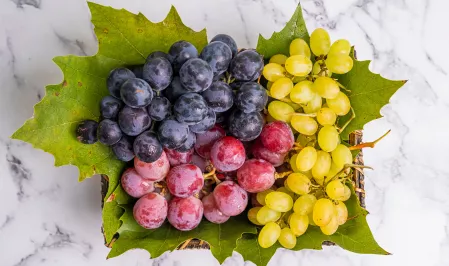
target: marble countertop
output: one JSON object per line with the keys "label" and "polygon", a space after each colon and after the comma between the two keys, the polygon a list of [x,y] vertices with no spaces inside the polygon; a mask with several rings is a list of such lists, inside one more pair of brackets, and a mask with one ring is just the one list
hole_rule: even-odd
{"label": "marble countertop", "polygon": [[[444,0],[302,0],[304,12],[309,31],[321,26],[328,29],[333,39],[346,38],[355,45],[359,59],[372,59],[371,69],[391,79],[410,79],[391,99],[391,103],[381,110],[383,117],[366,125],[364,129],[364,140],[373,140],[391,128],[392,133],[375,148],[364,152],[366,164],[374,167],[375,171],[366,171],[366,204],[369,211],[368,221],[379,244],[394,255],[388,256],[358,255],[343,250],[338,247],[326,247],[321,251],[310,250],[295,252],[282,250],[277,252],[269,265],[342,265],[393,266],[402,265],[449,266],[449,151],[449,35],[444,25],[449,25],[449,2]],[[81,183],[77,182],[77,168],[69,166],[55,168],[52,156],[19,141],[13,141],[8,138],[33,112],[33,105],[43,97],[45,85],[60,83],[63,74],[52,61],[53,57],[66,54],[89,55],[96,53],[97,45],[90,21],[90,14],[83,0],[0,0],[0,266],[46,265],[50,266],[176,265],[219,265],[209,251],[174,251],[151,261],[147,252],[140,250],[130,251],[115,259],[105,260],[108,250],[104,245],[101,233],[100,182],[98,176]],[[218,33],[226,33],[234,36],[240,47],[255,47],[259,31],[267,38],[275,30],[280,30],[293,13],[297,0],[197,0],[193,1],[173,0],[166,1],[144,0],[96,0],[96,2],[143,13],[154,22],[162,20],[173,3],[186,24],[196,30],[206,27],[210,37]],[[223,265],[254,265],[235,253]]]}

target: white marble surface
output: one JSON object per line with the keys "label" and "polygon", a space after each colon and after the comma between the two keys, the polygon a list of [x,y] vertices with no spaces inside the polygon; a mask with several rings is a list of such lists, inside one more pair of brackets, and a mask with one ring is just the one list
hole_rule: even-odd
{"label": "white marble surface", "polygon": [[[373,59],[372,70],[390,78],[410,80],[381,111],[384,117],[365,126],[365,140],[371,140],[392,128],[392,133],[374,149],[365,151],[365,163],[376,169],[367,173],[366,200],[369,211],[368,221],[378,242],[394,255],[388,256],[358,255],[347,252],[337,247],[327,247],[322,251],[278,251],[269,265],[369,265],[417,265],[436,266],[449,265],[449,154],[449,34],[447,33],[449,1],[443,0],[303,0],[303,7],[309,31],[319,26],[329,29],[332,39],[344,37],[355,45],[360,59]],[[167,253],[155,260],[150,260],[147,252],[139,250],[131,251],[118,258],[105,260],[108,250],[104,247],[101,233],[100,184],[98,177],[77,184],[77,169],[71,166],[55,168],[53,157],[24,143],[8,138],[33,112],[32,106],[44,95],[44,85],[61,82],[61,72],[51,60],[54,56],[70,54],[85,55],[94,54],[97,48],[86,3],[82,0],[0,0],[0,266],[52,265],[108,265],[219,265],[208,251],[187,251]],[[218,33],[228,33],[235,37],[240,47],[256,47],[258,31],[267,37],[275,30],[280,30],[294,11],[295,0],[170,0],[166,1],[146,0],[96,0],[100,3],[142,12],[153,21],[160,21],[168,11],[171,3],[175,5],[187,25],[197,30],[206,26],[210,37]],[[225,265],[252,265],[236,253],[226,261]]]}

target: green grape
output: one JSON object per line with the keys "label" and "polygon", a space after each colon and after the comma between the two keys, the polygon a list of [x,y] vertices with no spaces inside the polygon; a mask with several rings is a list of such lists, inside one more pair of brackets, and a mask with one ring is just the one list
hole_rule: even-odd
{"label": "green grape", "polygon": [[334,205],[335,210],[335,214],[338,225],[342,225],[347,221],[348,215],[348,211],[346,205],[341,201],[339,201],[337,205]]}
{"label": "green grape", "polygon": [[273,56],[272,56],[269,61],[269,63],[275,63],[281,65],[285,65],[285,62],[287,58],[288,57],[282,54],[277,54]]}
{"label": "green grape", "polygon": [[295,84],[305,80],[307,79],[307,75],[306,77],[294,76],[293,76],[292,80]]}
{"label": "green grape", "polygon": [[312,118],[307,116],[297,115],[293,115],[290,122],[293,128],[303,135],[313,135],[317,132],[318,126],[317,122]]}
{"label": "green grape", "polygon": [[340,54],[344,55],[349,55],[351,48],[350,42],[344,39],[342,39],[335,41],[331,46],[328,55],[334,55]]}
{"label": "green grape", "polygon": [[326,101],[329,108],[333,110],[338,116],[343,116],[347,114],[350,110],[351,106],[349,99],[341,90],[337,97],[333,99],[329,99]]}
{"label": "green grape", "polygon": [[291,101],[292,101],[299,104],[305,104],[312,100],[315,97],[316,93],[313,89],[313,82],[306,80],[305,80],[296,84],[293,88],[290,93],[290,97]]}
{"label": "green grape", "polygon": [[265,199],[268,194],[274,191],[275,190],[269,189],[268,188],[267,190],[260,192],[256,194],[256,199],[258,203],[264,206],[265,206]]}
{"label": "green grape", "polygon": [[331,219],[329,223],[325,225],[320,227],[321,230],[323,234],[327,235],[331,235],[335,233],[337,230],[339,226],[337,220],[336,216],[334,215]]}
{"label": "green grape", "polygon": [[312,100],[308,102],[304,107],[303,105],[304,112],[308,114],[312,113],[316,113],[322,106],[322,98],[316,92]]}
{"label": "green grape", "polygon": [[317,159],[317,152],[315,148],[313,147],[304,147],[298,154],[296,162],[297,164],[297,168],[301,171],[306,171],[311,170]]}
{"label": "green grape", "polygon": [[313,84],[313,90],[317,92],[322,98],[328,99],[332,99],[337,97],[340,90],[338,83],[333,79],[328,77],[318,77]]}
{"label": "green grape", "polygon": [[292,197],[288,194],[283,192],[279,192],[275,191],[268,194],[265,199],[266,205],[266,206],[275,211],[282,212],[286,212],[293,208],[293,201]]}
{"label": "green grape", "polygon": [[319,150],[321,151],[317,151],[317,158],[316,162],[312,168],[312,175],[316,181],[317,178],[318,179],[322,179],[326,176],[330,169],[332,161],[330,154],[324,151]]}
{"label": "green grape", "polygon": [[269,81],[267,83],[267,89],[270,90],[272,85],[273,85],[273,82]]}
{"label": "green grape", "polygon": [[343,201],[347,201],[351,196],[351,192],[350,188],[346,185],[344,185],[344,190],[345,188],[344,195],[338,200]]}
{"label": "green grape", "polygon": [[291,249],[296,246],[297,239],[295,235],[290,228],[286,227],[282,229],[278,240],[279,242],[284,248]]}
{"label": "green grape", "polygon": [[311,213],[312,213],[314,205],[315,204],[317,200],[315,196],[311,194],[305,194],[307,195],[300,196],[295,202],[293,208],[294,212],[301,215],[307,215]]}
{"label": "green grape", "polygon": [[308,135],[299,134],[296,141],[303,147],[312,146],[312,147],[316,145],[315,144],[317,140],[317,136],[315,135],[308,136]]}
{"label": "green grape", "polygon": [[317,56],[323,55],[327,55],[330,49],[331,44],[330,37],[326,30],[325,30],[321,28],[317,28],[317,29],[313,31],[310,37],[310,47],[313,53]]}
{"label": "green grape", "polygon": [[327,107],[322,107],[317,113],[317,117],[316,117],[319,124],[323,126],[328,125],[334,125],[336,121],[337,116],[333,110]]}
{"label": "green grape", "polygon": [[353,61],[351,57],[347,55],[329,55],[326,60],[326,65],[329,70],[334,73],[339,74],[344,74],[349,72],[353,67]]}
{"label": "green grape", "polygon": [[292,90],[293,86],[293,82],[288,78],[283,77],[285,78],[280,78],[275,81],[272,85],[270,89],[270,96],[276,99],[282,99],[289,95]]}
{"label": "green grape", "polygon": [[301,55],[305,56],[309,58],[311,57],[311,52],[309,46],[303,39],[299,38],[295,39],[290,43],[290,50],[289,48],[290,54],[291,56],[296,55]]}
{"label": "green grape", "polygon": [[296,165],[296,162],[297,154],[295,154],[290,158],[289,163],[291,168],[293,172],[299,172],[299,170]]}
{"label": "green grape", "polygon": [[324,198],[320,198],[322,199],[317,200],[313,208],[313,220],[316,225],[321,227],[327,225],[335,215],[334,205],[333,204],[331,200]]}
{"label": "green grape", "polygon": [[326,187],[326,192],[327,194],[331,199],[338,200],[344,196],[345,192],[344,186],[341,181],[337,180],[332,180],[334,181],[329,182]]}
{"label": "green grape", "polygon": [[259,233],[258,239],[259,245],[263,248],[268,248],[275,244],[279,237],[281,233],[281,229],[279,225],[273,222],[269,222],[263,227]]}
{"label": "green grape", "polygon": [[292,191],[285,187],[280,187],[275,191],[278,192],[282,192],[287,194],[293,199],[295,198],[295,194]]}
{"label": "green grape", "polygon": [[257,215],[258,211],[263,207],[254,207],[252,208],[248,211],[247,216],[250,222],[256,225],[263,225],[261,224],[257,221]]}
{"label": "green grape", "polygon": [[263,76],[269,81],[273,82],[280,78],[285,77],[285,68],[282,66],[278,64],[274,63],[270,63],[266,65],[265,65],[263,69]]}
{"label": "green grape", "polygon": [[315,222],[313,220],[313,211],[306,216],[308,216],[309,224],[315,226],[316,226]]}
{"label": "green grape", "polygon": [[313,66],[312,73],[314,75],[325,76],[330,77],[332,76],[332,72],[328,71],[330,70],[326,68],[326,70],[322,71],[322,69],[321,65],[326,63],[323,61],[325,60],[318,60],[320,61],[316,61]]}
{"label": "green grape", "polygon": [[339,138],[339,134],[335,127],[327,125],[322,128],[321,129],[318,134],[318,143],[322,150],[327,152],[331,152],[332,151],[336,148],[339,143],[340,139]]}
{"label": "green grape", "polygon": [[296,111],[290,105],[284,102],[278,101],[273,101],[269,103],[268,108],[268,112],[274,119],[288,123],[290,121],[292,114]]}
{"label": "green grape", "polygon": [[269,222],[274,222],[278,220],[281,216],[281,213],[277,211],[273,210],[266,206],[263,206],[257,213],[256,218],[259,223],[263,225],[267,224]]}
{"label": "green grape", "polygon": [[296,76],[305,76],[309,74],[312,70],[313,65],[312,64],[311,60],[307,57],[303,55],[293,55],[288,58],[285,63],[285,68],[289,74]]}
{"label": "green grape", "polygon": [[285,182],[287,184],[287,188],[299,195],[304,195],[309,193],[310,192],[311,182],[309,178],[303,174],[299,173],[291,173],[287,178]]}
{"label": "green grape", "polygon": [[289,223],[291,231],[297,236],[303,235],[307,230],[309,223],[309,219],[307,215],[301,215],[297,213],[292,213],[289,218]]}
{"label": "green grape", "polygon": [[332,151],[332,159],[336,166],[343,168],[345,164],[351,164],[352,162],[352,154],[348,147],[342,144],[338,144],[336,148]]}

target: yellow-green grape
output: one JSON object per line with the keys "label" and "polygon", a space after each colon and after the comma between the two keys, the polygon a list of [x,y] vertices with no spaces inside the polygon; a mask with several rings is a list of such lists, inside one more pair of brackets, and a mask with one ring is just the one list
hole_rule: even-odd
{"label": "yellow-green grape", "polygon": [[297,236],[299,236],[305,233],[307,230],[309,223],[309,219],[307,215],[301,215],[297,213],[292,213],[289,218],[289,223],[291,231]]}
{"label": "yellow-green grape", "polygon": [[312,64],[311,60],[307,57],[303,55],[293,55],[288,58],[285,63],[285,68],[289,74],[296,76],[305,76],[309,74],[312,70],[313,65]]}
{"label": "yellow-green grape", "polygon": [[290,93],[290,98],[293,102],[301,104],[305,104],[309,102],[315,97],[316,93],[313,89],[313,82],[306,80],[305,80],[296,84],[293,88]]}
{"label": "yellow-green grape", "polygon": [[295,202],[293,208],[294,212],[301,215],[307,215],[313,212],[313,208],[317,200],[315,196],[311,194],[305,194],[307,195],[300,196]]}
{"label": "yellow-green grape", "polygon": [[313,178],[319,185],[323,186],[325,179],[326,178],[313,177]]}
{"label": "yellow-green grape", "polygon": [[335,233],[337,230],[339,226],[337,220],[336,216],[335,215],[331,218],[330,222],[323,226],[320,226],[320,228],[323,234],[327,235],[331,235]]}
{"label": "yellow-green grape", "polygon": [[310,146],[302,149],[298,154],[296,162],[297,164],[297,168],[301,171],[307,171],[311,169],[314,165],[317,159],[317,152],[315,148]]}
{"label": "yellow-green grape", "polygon": [[309,58],[311,57],[311,52],[309,46],[303,39],[299,38],[295,39],[290,43],[290,49],[289,49],[291,57],[293,55],[303,55]]}
{"label": "yellow-green grape", "polygon": [[340,180],[334,180],[330,182],[329,182],[326,187],[326,192],[328,196],[332,199],[337,200],[341,199],[345,194],[345,191],[344,186]]}
{"label": "yellow-green grape", "polygon": [[281,233],[281,229],[279,225],[273,222],[269,222],[263,227],[259,233],[258,239],[259,245],[263,248],[268,248],[275,244],[279,237]]}
{"label": "yellow-green grape", "polygon": [[282,99],[289,95],[292,90],[293,86],[293,82],[288,78],[283,77],[285,78],[280,78],[275,81],[272,85],[270,89],[270,96],[276,99]]}
{"label": "yellow-green grape", "polygon": [[323,126],[328,125],[334,125],[337,117],[335,112],[331,109],[327,107],[322,107],[317,113],[317,117],[316,117],[319,124]]}
{"label": "yellow-green grape", "polygon": [[263,225],[261,224],[257,221],[257,215],[258,211],[263,207],[254,207],[252,208],[248,211],[247,216],[250,222],[256,225]]}
{"label": "yellow-green grape", "polygon": [[282,229],[278,240],[279,242],[284,248],[291,249],[296,246],[297,239],[295,235],[290,228],[286,227]]}
{"label": "yellow-green grape", "polygon": [[273,101],[269,103],[268,107],[268,111],[269,113],[274,119],[288,123],[290,121],[292,114],[296,111],[290,105],[284,102],[278,101]]}
{"label": "yellow-green grape", "polygon": [[269,81],[267,83],[267,89],[270,90],[272,85],[273,85],[273,82]]}
{"label": "yellow-green grape", "polygon": [[264,225],[270,222],[274,222],[278,220],[281,216],[281,213],[277,211],[273,210],[266,206],[262,206],[260,210],[258,210],[256,217],[257,221],[261,224]]}
{"label": "yellow-green grape", "polygon": [[312,51],[316,56],[325,55],[329,52],[331,44],[330,37],[326,30],[325,30],[321,28],[317,28],[317,29],[313,31],[310,37],[310,47]]}
{"label": "yellow-green grape", "polygon": [[270,63],[266,65],[265,65],[263,69],[263,76],[269,81],[273,82],[280,78],[285,77],[285,68],[279,64],[275,63]]}
{"label": "yellow-green grape", "polygon": [[280,192],[288,194],[293,200],[295,198],[295,194],[292,191],[285,187],[279,187],[276,191],[276,192]]}
{"label": "yellow-green grape", "polygon": [[309,193],[310,192],[311,182],[309,178],[303,174],[299,173],[291,173],[287,178],[285,182],[286,182],[288,189],[299,195],[304,195]]}
{"label": "yellow-green grape", "polygon": [[295,76],[292,78],[293,83],[295,83],[295,84],[302,81],[306,80],[307,77],[303,77]]}
{"label": "yellow-green grape", "polygon": [[299,171],[299,173],[301,173],[307,177],[307,178],[312,179],[313,177],[311,171],[311,170],[307,171]]}
{"label": "yellow-green grape", "polygon": [[315,222],[313,220],[313,212],[310,213],[306,216],[308,216],[309,224],[315,226],[316,226]]}
{"label": "yellow-green grape", "polygon": [[349,99],[344,93],[340,91],[336,98],[332,99],[327,99],[326,102],[329,108],[333,110],[338,116],[343,116],[347,114],[350,110],[351,106]]}
{"label": "yellow-green grape", "polygon": [[273,56],[272,56],[269,61],[269,63],[275,63],[280,65],[284,65],[287,58],[288,57],[282,54],[277,54]]}
{"label": "yellow-green grape", "polygon": [[344,74],[349,72],[353,67],[353,61],[351,57],[347,55],[329,55],[326,60],[326,65],[329,70],[334,73],[339,74]]}
{"label": "yellow-green grape", "polygon": [[337,130],[334,126],[327,125],[320,129],[319,133],[318,134],[318,143],[322,150],[327,152],[331,152],[336,148],[339,143],[339,134]]}
{"label": "yellow-green grape", "polygon": [[258,203],[264,206],[265,206],[265,199],[268,194],[274,191],[273,189],[267,189],[267,190],[260,192],[259,191],[256,195],[256,199]]}
{"label": "yellow-green grape", "polygon": [[329,57],[331,55],[339,55],[337,54],[345,55],[349,55],[351,48],[350,42],[344,39],[339,39],[332,44],[328,53]]}
{"label": "yellow-green grape", "polygon": [[350,188],[346,185],[344,185],[344,195],[338,200],[343,201],[347,201],[351,196],[351,192]]}
{"label": "yellow-green grape", "polygon": [[295,154],[290,158],[289,163],[291,168],[293,172],[299,172],[299,170],[296,165],[296,162],[297,154]]}
{"label": "yellow-green grape", "polygon": [[348,215],[348,211],[346,206],[343,202],[339,201],[337,205],[335,205],[335,214],[338,225],[342,225],[347,221]]}
{"label": "yellow-green grape", "polygon": [[320,97],[318,93],[315,93],[315,94],[311,101],[309,101],[304,107],[303,105],[304,112],[308,114],[312,113],[316,113],[322,106],[322,100],[321,95]]}
{"label": "yellow-green grape", "polygon": [[308,136],[308,135],[299,134],[296,141],[303,147],[312,146],[312,147],[316,145],[315,144],[317,140],[317,136],[315,135]]}
{"label": "yellow-green grape", "polygon": [[321,150],[317,151],[317,158],[316,162],[312,168],[312,175],[316,181],[317,178],[318,179],[322,179],[326,176],[330,169],[332,161],[331,157],[329,153]]}
{"label": "yellow-green grape", "polygon": [[315,204],[313,210],[313,220],[316,225],[321,227],[327,225],[335,215],[335,211],[334,206],[331,200],[324,198],[320,198]]}
{"label": "yellow-green grape", "polygon": [[318,60],[320,61],[316,61],[313,66],[312,73],[314,75],[325,76],[330,77],[332,76],[332,72],[328,71],[330,70],[326,68],[326,70],[322,71],[321,65],[324,64],[324,60]]}
{"label": "yellow-green grape", "polygon": [[293,115],[290,122],[292,126],[292,127],[300,133],[306,135],[313,135],[317,132],[318,126],[317,122],[312,118],[307,116],[297,115]]}
{"label": "yellow-green grape", "polygon": [[332,151],[332,159],[338,168],[339,167],[343,168],[345,164],[351,164],[352,160],[352,156],[351,152],[348,147],[342,144],[338,144],[336,148]]}
{"label": "yellow-green grape", "polygon": [[317,92],[322,98],[328,99],[332,99],[337,97],[340,90],[338,83],[333,79],[328,77],[318,77],[313,84],[313,90]]}
{"label": "yellow-green grape", "polygon": [[265,199],[266,205],[266,206],[275,211],[282,212],[286,212],[293,208],[293,200],[291,196],[289,194],[282,192],[275,191],[268,194]]}

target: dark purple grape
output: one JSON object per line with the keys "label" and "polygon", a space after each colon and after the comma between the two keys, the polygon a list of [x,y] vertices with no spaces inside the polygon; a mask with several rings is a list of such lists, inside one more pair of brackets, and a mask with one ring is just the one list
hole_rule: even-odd
{"label": "dark purple grape", "polygon": [[218,113],[216,113],[216,124],[219,124],[226,128],[227,128],[227,124],[229,117],[232,113],[233,112],[233,108],[230,109],[224,112]]}
{"label": "dark purple grape", "polygon": [[184,124],[179,122],[172,118],[168,118],[162,122],[158,129],[158,137],[161,143],[165,148],[172,149],[176,149],[182,146],[187,139],[189,134],[189,130],[188,126]]}
{"label": "dark purple grape", "polygon": [[169,60],[163,57],[155,57],[157,58],[149,59],[145,64],[143,70],[143,79],[148,82],[152,89],[156,91],[160,91],[166,89],[169,85],[173,77],[173,70]]}
{"label": "dark purple grape", "polygon": [[203,60],[198,58],[194,58],[187,61],[181,68],[179,72],[180,80],[182,85],[188,90],[192,92],[200,92],[206,90],[212,84],[213,78],[213,73],[212,69],[207,62]]}
{"label": "dark purple grape", "polygon": [[118,159],[122,161],[127,162],[131,161],[135,156],[133,149],[133,146],[134,138],[124,135],[117,143],[112,146],[112,149],[117,158]]}
{"label": "dark purple grape", "polygon": [[186,41],[178,41],[173,44],[170,48],[168,53],[171,60],[170,60],[173,65],[174,71],[176,73],[177,73],[186,61],[192,58],[197,58],[198,56],[198,52],[195,46],[190,43]]}
{"label": "dark purple grape", "polygon": [[230,73],[236,80],[241,81],[253,81],[257,79],[261,74],[264,66],[263,57],[254,50],[246,50],[238,53],[232,60],[230,66]]}
{"label": "dark purple grape", "polygon": [[122,132],[117,122],[107,119],[105,119],[100,122],[98,126],[97,131],[98,140],[102,143],[106,145],[112,145],[118,142],[122,137]]}
{"label": "dark purple grape", "polygon": [[182,95],[190,92],[190,91],[184,88],[180,81],[179,77],[177,76],[175,76],[170,84],[163,92],[163,93],[168,99],[171,103],[173,103]]}
{"label": "dark purple grape", "polygon": [[255,82],[247,82],[242,85],[238,91],[234,102],[237,107],[238,108],[245,113],[260,112],[264,109],[267,103],[268,99],[267,91],[259,84]]}
{"label": "dark purple grape", "polygon": [[219,34],[212,38],[211,43],[217,41],[219,41],[225,43],[230,49],[232,53],[232,57],[233,57],[237,54],[238,50],[237,44],[231,36],[224,34]]}
{"label": "dark purple grape", "polygon": [[120,91],[122,84],[129,79],[136,78],[135,74],[130,70],[126,68],[117,68],[113,70],[112,70],[109,75],[107,81],[107,86],[109,91],[111,95],[119,99],[121,98]]}
{"label": "dark purple grape", "polygon": [[96,121],[90,120],[85,120],[80,123],[77,127],[76,134],[78,141],[85,144],[93,144],[98,141],[97,136],[97,132],[98,124]]}
{"label": "dark purple grape", "polygon": [[210,129],[215,125],[216,119],[216,115],[214,111],[210,108],[209,107],[207,114],[205,118],[198,123],[194,125],[190,125],[189,127],[190,131],[199,134],[204,133]]}
{"label": "dark purple grape", "polygon": [[212,69],[214,76],[218,76],[226,71],[228,68],[232,58],[232,54],[231,50],[228,45],[220,41],[216,41],[211,43],[204,47],[199,57],[208,63]]}
{"label": "dark purple grape", "polygon": [[169,100],[165,97],[161,96],[158,96],[153,98],[152,102],[150,104],[147,108],[149,115],[153,120],[157,121],[161,121],[170,116],[171,114],[171,108],[172,106]]}
{"label": "dark purple grape", "polygon": [[128,68],[134,73],[136,78],[142,79],[143,77],[143,66],[145,65],[135,65]]}
{"label": "dark purple grape", "polygon": [[180,152],[186,152],[194,148],[196,141],[196,134],[192,132],[190,130],[186,141],[179,147],[176,150]]}
{"label": "dark purple grape", "polygon": [[264,122],[263,116],[258,112],[249,113],[245,113],[239,110],[235,110],[232,114],[229,119],[229,127],[228,129],[231,134],[237,138],[242,141],[251,141],[257,138],[260,134],[263,128]]}
{"label": "dark purple grape", "polygon": [[133,145],[133,149],[136,156],[139,160],[146,163],[150,163],[154,162],[159,159],[163,151],[162,146],[158,139],[156,135],[149,131],[145,131],[136,138]]}
{"label": "dark purple grape", "polygon": [[208,111],[208,107],[205,101],[202,96],[196,93],[188,93],[180,96],[176,102],[173,107],[174,116],[178,121],[187,125],[193,125],[198,123],[203,120],[206,116]]}
{"label": "dark purple grape", "polygon": [[146,107],[151,101],[153,97],[153,92],[149,84],[142,79],[134,78],[135,79],[130,79],[125,82],[122,86],[120,90],[121,98],[125,104],[131,107],[135,108]]}
{"label": "dark purple grape", "polygon": [[158,58],[162,57],[170,61],[170,57],[167,53],[160,51],[155,51],[151,53],[150,53],[146,60],[147,61],[152,60],[150,59]]}
{"label": "dark purple grape", "polygon": [[207,103],[209,107],[213,109],[216,112],[224,112],[230,109],[233,105],[233,92],[231,88],[227,83],[220,81],[214,81],[211,85],[207,90],[201,93],[202,96]]}
{"label": "dark purple grape", "polygon": [[127,135],[132,136],[136,136],[138,135],[150,127],[151,123],[151,119],[147,112],[145,108],[133,108],[126,106],[120,111],[118,119],[118,123],[122,131]]}
{"label": "dark purple grape", "polygon": [[120,100],[114,97],[110,96],[106,96],[101,100],[100,105],[100,112],[102,117],[107,119],[116,120],[119,112],[123,106],[123,102]]}

